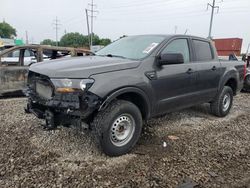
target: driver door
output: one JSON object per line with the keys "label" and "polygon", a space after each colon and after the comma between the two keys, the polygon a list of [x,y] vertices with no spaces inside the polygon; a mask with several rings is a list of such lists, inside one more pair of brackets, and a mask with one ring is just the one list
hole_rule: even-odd
{"label": "driver door", "polygon": [[164,65],[160,67],[156,70],[157,79],[152,81],[152,86],[156,92],[157,104],[157,114],[162,114],[171,111],[179,109],[192,105],[196,99],[195,94],[197,90],[196,88],[197,78],[196,64],[193,62],[193,58],[191,54],[191,50],[189,40],[188,38],[179,38],[171,41],[167,44],[160,54],[179,53],[183,54],[184,60],[184,64],[172,64]]}

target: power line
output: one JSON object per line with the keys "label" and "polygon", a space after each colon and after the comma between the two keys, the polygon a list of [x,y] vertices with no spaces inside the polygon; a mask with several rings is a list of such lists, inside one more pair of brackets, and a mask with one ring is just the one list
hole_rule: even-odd
{"label": "power line", "polygon": [[[136,8],[136,12],[135,12],[132,14],[139,13],[148,13],[150,10],[150,14],[155,13],[156,10],[152,11],[152,6],[148,7],[144,7],[142,6],[147,4],[145,3],[141,4],[137,4],[141,6],[133,6],[133,8]],[[131,13],[126,9],[122,10],[114,9],[110,7],[106,8],[104,6],[102,12],[107,13],[119,13],[117,14],[121,15],[121,13],[125,13],[125,15],[131,15]],[[63,24],[70,22],[71,25],[72,19],[74,22],[77,18],[79,22],[83,19],[81,18],[80,19],[78,18],[82,16],[80,15],[78,15],[65,20],[64,22],[63,20]],[[160,12],[170,12],[170,11],[165,9],[169,7],[164,7],[161,2],[161,4],[157,3],[154,0],[155,5],[157,5],[153,7],[156,8],[162,8],[162,11]],[[164,3],[168,2],[170,3],[164,5],[174,5],[172,4],[179,5],[183,5],[176,2],[177,0],[174,2],[173,1],[169,0],[167,1],[162,2]],[[182,9],[184,8],[189,8],[190,6],[190,5],[188,6],[180,6],[178,7]],[[204,5],[204,3],[201,3],[197,4],[196,2],[196,8],[198,4],[199,5]],[[171,12],[176,12],[176,10],[172,10]],[[150,5],[153,3],[151,1],[149,5]],[[191,1],[196,1],[194,0],[188,0]],[[183,2],[183,0],[180,1]],[[182,10],[180,11],[183,12]],[[100,11],[95,11],[98,12]],[[139,3],[138,1],[137,3]],[[88,11],[90,11],[89,9]]]}
{"label": "power line", "polygon": [[[149,19],[148,18],[144,19],[144,18],[139,19],[133,18],[129,19],[125,19],[121,20],[122,19],[116,19],[112,18],[112,19],[101,18],[97,20],[101,21],[118,22],[123,22],[121,21],[128,22],[157,22],[161,21],[162,22],[166,22],[166,18]],[[179,16],[170,16],[167,18],[172,20],[181,19],[189,19],[191,17],[196,16],[194,17],[201,16],[206,16],[209,14],[207,13],[203,14],[205,13],[201,11],[197,12],[193,12],[195,13]]]}
{"label": "power line", "polygon": [[219,6],[217,6],[215,5],[216,1],[217,0],[213,0],[213,4],[212,5],[209,3],[207,4],[207,8],[208,10],[209,6],[212,8],[210,21],[209,32],[208,38],[212,39],[211,33],[212,33],[213,20],[214,16],[214,11],[216,8],[218,13],[219,9]]}
{"label": "power line", "polygon": [[[144,18],[146,16],[142,13],[147,13],[147,16],[152,17],[152,15],[156,15],[154,14],[161,15],[167,13],[171,13],[170,15],[177,13],[184,14],[182,13],[189,12],[195,12],[199,7],[201,12],[202,11],[204,10],[201,10],[204,5],[204,2],[201,2],[195,3],[195,8],[192,4],[184,5],[184,4],[180,2],[166,1],[163,3],[169,2],[169,3],[162,5],[164,4],[155,4],[154,7],[150,6],[151,7],[143,7],[143,5],[142,5],[138,7],[134,6],[133,8],[136,8],[136,12],[135,10],[122,9],[124,10],[111,10],[105,9],[101,12],[103,13],[102,15],[107,12],[108,13],[116,14],[115,17],[117,16],[124,15],[143,15]],[[171,5],[175,5],[179,7],[177,8],[179,9],[173,8],[173,6],[169,6],[170,4],[171,2]],[[193,0],[189,0],[190,3]],[[190,11],[185,11],[186,9]],[[223,8],[223,10],[225,9],[227,8]],[[232,7],[235,8],[237,7]],[[150,11],[150,15],[149,13]]]}
{"label": "power line", "polygon": [[168,3],[166,4],[174,3],[174,5],[177,1],[178,4],[178,1],[181,2],[185,2],[185,0],[175,0],[176,1],[171,0],[164,0],[166,1],[158,0],[159,1],[155,0],[155,1],[151,2],[153,1],[146,2],[148,1],[139,2],[135,2],[128,4],[124,5],[114,6],[110,7],[110,6],[106,9],[117,9],[128,8],[132,7],[132,8],[136,7],[140,7],[149,6],[156,5],[158,4],[162,6],[162,4]]}
{"label": "power line", "polygon": [[[135,17],[134,14],[130,14],[132,17],[132,20],[146,20],[144,21],[150,20],[155,17],[156,19],[152,19],[157,21],[157,20],[162,19],[166,21],[171,18],[172,19],[174,17],[178,17],[182,16],[181,17],[192,14],[200,13],[204,14],[204,11],[198,10],[200,11],[196,11],[192,10],[193,11],[176,11],[174,15],[172,12],[165,11],[167,12],[151,12],[153,13],[147,16],[139,17]],[[102,20],[104,19],[102,18],[107,19],[108,19],[111,17],[103,17],[99,19]],[[127,17],[129,16],[129,14],[128,13],[126,19],[127,21],[131,20],[127,18],[131,18],[131,17]],[[111,19],[114,20],[113,16]],[[116,20],[118,17],[117,15]],[[177,14],[178,14],[179,15],[175,15]],[[140,19],[141,18],[143,19]]]}
{"label": "power line", "polygon": [[[146,13],[149,11],[150,11],[150,15],[147,15],[150,17],[145,17],[145,15],[142,17],[148,19],[152,18],[152,15],[156,16],[157,15],[162,16],[164,13],[164,16],[172,16],[174,12],[175,13],[178,13],[178,15],[184,15],[187,13],[191,13],[191,14],[195,12],[201,12],[199,11],[194,11],[196,10],[188,11],[184,11],[183,12],[184,8],[189,8],[190,6],[191,5],[185,6],[181,6],[180,2],[166,1],[169,3],[165,5],[173,4],[180,5],[179,7],[179,11],[176,11],[176,9],[169,9],[171,10],[166,9],[167,7],[160,5],[155,5],[160,8],[152,12],[152,7],[134,7],[137,8],[136,12],[130,13],[132,12],[128,12],[128,10],[105,10],[105,7],[103,11],[102,10],[103,15],[102,18],[99,20],[104,21],[110,21],[114,20],[113,17],[116,17],[116,19],[122,15],[130,16],[141,15],[142,13]],[[64,24],[68,22],[71,22],[66,25],[77,24],[83,21],[83,20],[86,21],[86,19],[85,19],[80,18],[79,20],[80,14],[79,16],[75,16],[65,21],[64,20]],[[105,15],[106,12],[115,13],[119,13],[119,15],[115,15],[111,18],[108,16],[107,18]],[[197,9],[197,5],[204,5],[204,3],[199,3],[201,2],[197,3],[199,4],[195,3],[196,6],[195,6]],[[220,13],[224,13],[224,10],[230,10],[226,8],[223,8],[223,11]],[[230,9],[234,9],[238,7],[233,7]],[[226,3],[230,0],[228,0],[224,2]],[[243,0],[237,0],[240,1],[245,1]],[[162,11],[158,10],[161,9],[162,9]],[[138,1],[135,2],[139,3]],[[237,8],[242,8],[240,7],[239,7]],[[244,13],[242,12],[241,12],[239,13]],[[124,11],[126,12],[121,12]]]}
{"label": "power line", "polygon": [[[206,16],[210,14],[207,12],[204,13],[204,11],[190,11],[186,12],[178,13],[178,17],[174,14],[154,14],[154,16],[157,16],[161,18],[152,19],[150,19],[150,17],[136,18],[132,17],[134,18],[127,19],[127,18],[122,20],[118,18],[107,18],[109,17],[104,18],[104,17],[97,20],[102,21],[110,21],[119,22],[123,21],[132,22],[150,22],[167,21],[166,18],[173,20],[178,19],[188,19],[191,17]],[[226,8],[219,14],[224,15],[224,14],[239,13],[249,13],[248,9],[241,9],[243,10],[233,8],[231,9],[226,9]],[[153,15],[152,13],[151,18],[152,18],[152,14]],[[224,11],[227,10],[229,11]]]}
{"label": "power line", "polygon": [[[171,17],[176,17],[188,15],[196,13],[201,13],[207,16],[208,12],[204,13],[204,10],[191,10],[185,11],[181,8],[180,10],[176,10],[156,11],[153,12],[149,15],[137,14],[138,12],[133,13],[131,12],[129,13],[111,16],[107,16],[103,15],[100,19],[97,20],[110,19],[108,20],[113,20],[114,18],[117,19],[122,15],[126,16],[126,20],[129,20],[130,17],[133,17],[132,20],[140,18],[142,18],[145,20],[149,20],[153,18],[156,18],[153,20],[163,19],[167,21],[168,20],[173,18]],[[229,8],[223,8],[223,10],[219,13],[221,14],[227,11],[237,11],[237,10],[242,12],[243,11],[247,11],[248,9],[243,7],[242,9],[238,9],[238,7],[233,7]],[[240,6],[239,8],[241,8]],[[144,17],[141,17],[142,16]]]}
{"label": "power line", "polygon": [[59,21],[57,17],[56,18],[53,22],[52,24],[54,27],[56,34],[56,46],[58,46],[58,34],[59,26],[62,24],[59,24]]}
{"label": "power line", "polygon": [[[108,13],[123,15],[131,15],[131,11],[133,11],[133,15],[138,14],[146,13],[150,16],[152,14],[157,12],[158,13],[172,12],[174,13],[179,10],[181,12],[183,12],[183,9],[188,8],[191,6],[193,7],[193,5],[192,4],[185,6],[181,6],[184,5],[177,2],[170,2],[167,4],[156,4],[149,6],[143,6],[146,4],[139,6],[133,6],[133,9],[116,9],[112,10],[108,9],[105,9],[101,12]],[[196,3],[196,4],[195,8],[204,6],[204,3]],[[175,5],[178,6],[178,10],[175,10],[177,9],[172,7]],[[171,6],[168,5],[172,4],[171,5]]]}
{"label": "power line", "polygon": [[[111,7],[110,4],[106,4],[109,6],[106,8],[110,9],[123,8],[134,6],[140,5],[144,5],[148,3],[152,4],[152,0],[144,0],[142,3],[141,0],[137,1],[133,1],[131,2],[121,3],[119,0],[118,4],[114,3],[113,4]],[[162,4],[162,2],[163,4],[166,0],[162,1],[164,0],[154,0],[154,4],[156,2],[157,4],[157,2]],[[170,0],[167,0],[168,1]]]}

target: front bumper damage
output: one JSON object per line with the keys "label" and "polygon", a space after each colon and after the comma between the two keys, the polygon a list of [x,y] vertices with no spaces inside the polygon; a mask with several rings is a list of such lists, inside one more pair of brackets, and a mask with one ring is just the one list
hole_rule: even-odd
{"label": "front bumper damage", "polygon": [[57,93],[50,99],[46,99],[42,98],[33,90],[30,88],[26,90],[26,94],[28,97],[28,102],[27,106],[25,110],[28,113],[33,113],[37,117],[41,119],[45,119],[46,124],[44,126],[48,129],[54,129],[60,125],[67,126],[71,125],[76,126],[81,126],[82,128],[83,122],[87,121],[91,116],[100,106],[102,100],[96,95],[89,92],[62,94]]}

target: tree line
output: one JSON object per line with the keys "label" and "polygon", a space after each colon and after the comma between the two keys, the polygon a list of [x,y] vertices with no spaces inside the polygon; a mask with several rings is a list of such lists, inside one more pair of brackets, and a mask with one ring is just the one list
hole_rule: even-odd
{"label": "tree line", "polygon": [[4,21],[5,22],[0,23],[0,37],[3,38],[14,38],[16,35],[16,29],[14,28],[9,24]]}
{"label": "tree line", "polygon": [[[72,47],[89,47],[89,36],[80,34],[81,33],[76,32],[74,33],[68,33],[63,36],[62,37],[58,43],[59,46]],[[111,43],[111,40],[107,38],[100,38],[98,35],[94,34],[93,37],[93,45],[100,45],[105,46]],[[55,46],[57,45],[56,41],[54,41],[50,39],[46,39],[41,42],[42,45],[50,45]]]}
{"label": "tree line", "polygon": [[[62,36],[62,37],[58,43],[59,46],[72,47],[89,47],[89,38],[87,35],[83,35],[77,32],[71,32],[73,33],[68,33]],[[3,38],[10,38],[14,39],[17,35],[16,33],[16,29],[6,22],[5,21],[0,23],[0,37]],[[111,40],[107,38],[100,38],[98,35],[94,34],[93,37],[93,45],[100,45],[105,46],[111,43]],[[54,41],[50,39],[45,39],[39,44],[46,45],[50,45],[55,46],[57,45],[56,41]]]}

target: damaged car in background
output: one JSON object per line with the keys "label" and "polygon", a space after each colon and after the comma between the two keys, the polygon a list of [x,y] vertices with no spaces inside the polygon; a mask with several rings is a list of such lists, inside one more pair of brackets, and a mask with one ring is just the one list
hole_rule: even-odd
{"label": "damaged car in background", "polygon": [[78,48],[58,47],[42,45],[24,45],[22,46],[17,46],[11,47],[0,52],[0,96],[12,96],[18,94],[18,95],[22,94],[22,90],[26,87],[27,83],[27,78],[29,66],[32,64],[45,61],[49,61],[55,59],[63,58],[71,56],[80,56],[89,55],[91,54],[90,50]]}
{"label": "damaged car in background", "polygon": [[250,67],[248,67],[246,73],[245,79],[244,86],[243,90],[247,92],[250,92]]}
{"label": "damaged car in background", "polygon": [[28,78],[28,87],[27,91],[28,101],[26,112],[35,114],[39,118],[45,119],[45,128],[54,129],[59,125],[67,126],[71,125],[78,126],[88,125],[104,153],[110,156],[119,156],[128,152],[136,145],[142,130],[143,122],[153,117],[203,103],[210,103],[211,113],[219,117],[225,117],[229,112],[233,103],[233,97],[242,89],[246,70],[245,62],[237,61],[228,62],[219,60],[212,42],[202,38],[184,35],[142,35],[140,36],[132,36],[123,38],[105,47],[92,56],[61,59],[48,63],[35,64],[30,67]]}

